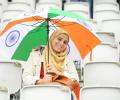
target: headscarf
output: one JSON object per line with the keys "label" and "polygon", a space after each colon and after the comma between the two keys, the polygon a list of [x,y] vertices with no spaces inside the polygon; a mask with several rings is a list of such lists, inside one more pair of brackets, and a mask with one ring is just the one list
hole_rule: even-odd
{"label": "headscarf", "polygon": [[[62,30],[58,30],[54,31],[50,37],[49,42],[49,52],[48,49],[48,45],[45,49],[45,53],[44,51],[45,58],[44,56],[45,60],[45,65],[47,68],[48,62],[48,58],[49,60],[49,64],[53,65],[56,69],[63,73],[64,71],[64,64],[67,53],[67,49],[64,50],[64,51],[60,53],[56,53],[53,49],[51,43],[52,43],[52,39],[53,41],[58,35],[63,34],[64,34],[68,36],[68,40],[69,42],[69,37],[66,31]],[[49,59],[48,56],[48,51],[49,53]]]}

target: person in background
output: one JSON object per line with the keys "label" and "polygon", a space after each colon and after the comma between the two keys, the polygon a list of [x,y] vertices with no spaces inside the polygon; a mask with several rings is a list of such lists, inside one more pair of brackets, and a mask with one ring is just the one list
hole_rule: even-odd
{"label": "person in background", "polygon": [[[72,80],[77,80],[79,83],[79,80],[76,68],[75,67],[73,60],[67,53],[67,48],[69,41],[69,37],[67,32],[63,30],[55,30],[50,37],[49,41],[49,45],[46,46],[42,53],[41,53],[39,48],[33,49],[24,67],[23,75],[22,76],[23,80],[23,84],[26,85],[35,85],[44,84],[52,82],[52,77],[48,74],[47,73],[49,72],[54,73],[59,75],[63,75],[71,79]],[[41,74],[41,70],[44,70],[44,72],[42,72],[43,75],[44,73],[43,77],[40,76]],[[43,67],[44,66],[45,67],[41,68],[41,62]]]}

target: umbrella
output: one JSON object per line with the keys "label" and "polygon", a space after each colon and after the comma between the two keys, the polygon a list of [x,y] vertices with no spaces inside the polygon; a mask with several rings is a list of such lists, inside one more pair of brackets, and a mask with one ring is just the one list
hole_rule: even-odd
{"label": "umbrella", "polygon": [[57,29],[62,29],[68,32],[71,39],[74,43],[78,50],[82,58],[84,59],[85,56],[97,45],[101,43],[101,42],[98,37],[89,30],[88,26],[86,27],[84,22],[86,22],[86,20],[80,16],[76,14],[59,10],[52,8],[50,8],[50,10],[41,9],[40,11],[28,12],[26,12],[15,18],[6,25],[6,26],[0,34],[0,52],[3,52],[11,59],[21,60],[26,61],[29,56],[29,55],[33,48],[37,47],[41,45],[46,45],[48,41],[48,35]]}

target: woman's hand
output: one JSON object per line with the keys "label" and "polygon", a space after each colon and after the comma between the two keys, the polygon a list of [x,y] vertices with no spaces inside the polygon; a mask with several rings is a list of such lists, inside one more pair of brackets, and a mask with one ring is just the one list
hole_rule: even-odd
{"label": "woman's hand", "polygon": [[47,69],[48,73],[54,73],[60,75],[61,73],[61,72],[57,70],[54,66],[50,65],[48,65]]}
{"label": "woman's hand", "polygon": [[48,83],[52,82],[52,76],[48,75],[45,75],[43,79],[40,79],[36,81],[35,85],[45,84]]}

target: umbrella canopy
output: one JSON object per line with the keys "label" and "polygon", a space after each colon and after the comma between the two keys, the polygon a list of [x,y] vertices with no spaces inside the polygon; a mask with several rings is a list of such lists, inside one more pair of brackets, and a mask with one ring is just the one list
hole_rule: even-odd
{"label": "umbrella canopy", "polygon": [[83,58],[97,45],[101,43],[101,42],[96,35],[95,35],[86,27],[81,22],[81,20],[85,20],[76,14],[71,13],[54,9],[53,8],[49,10],[50,11],[44,9],[44,10],[33,12],[27,12],[17,17],[6,25],[6,26],[0,34],[0,52],[4,52],[7,57],[18,60],[27,60],[32,49],[41,45],[46,45],[48,41],[48,35],[57,29],[62,29],[68,32],[69,35],[71,39],[74,43],[80,53],[81,57]]}

